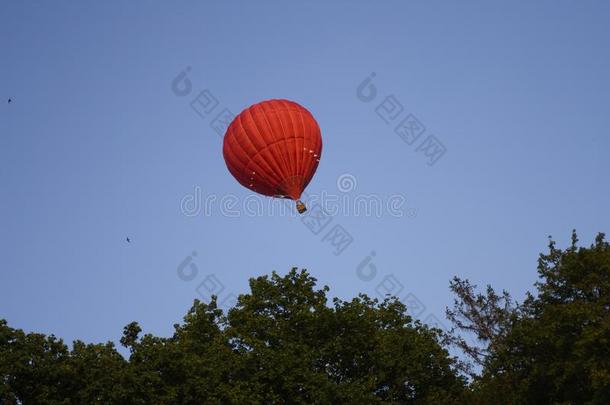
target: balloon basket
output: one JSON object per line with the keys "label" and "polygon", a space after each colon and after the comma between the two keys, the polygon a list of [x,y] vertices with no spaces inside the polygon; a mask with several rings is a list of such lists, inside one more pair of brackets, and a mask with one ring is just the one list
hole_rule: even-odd
{"label": "balloon basket", "polygon": [[296,202],[296,208],[299,213],[302,214],[307,211],[307,209],[305,205],[302,201],[298,200]]}

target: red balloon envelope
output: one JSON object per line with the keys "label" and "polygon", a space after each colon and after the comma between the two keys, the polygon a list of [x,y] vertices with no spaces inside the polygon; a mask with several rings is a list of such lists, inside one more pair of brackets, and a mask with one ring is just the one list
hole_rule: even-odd
{"label": "red balloon envelope", "polygon": [[305,211],[305,207],[299,199],[303,191],[313,177],[319,163],[322,149],[322,140],[319,126],[310,112],[299,104],[288,100],[277,100],[273,99],[254,104],[240,113],[229,126],[224,137],[223,155],[229,171],[244,187],[263,195],[275,197],[288,198],[297,201],[297,208],[301,213]]}

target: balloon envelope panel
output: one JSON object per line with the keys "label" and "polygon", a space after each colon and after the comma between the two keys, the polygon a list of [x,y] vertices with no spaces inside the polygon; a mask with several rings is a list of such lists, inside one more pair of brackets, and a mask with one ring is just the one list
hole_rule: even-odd
{"label": "balloon envelope panel", "polygon": [[224,137],[223,153],[228,169],[240,184],[249,189],[263,195],[290,198],[297,201],[305,188],[311,180],[319,164],[322,148],[322,140],[319,126],[310,112],[299,104],[288,100],[275,99],[261,102],[248,107],[237,116],[229,126]]}

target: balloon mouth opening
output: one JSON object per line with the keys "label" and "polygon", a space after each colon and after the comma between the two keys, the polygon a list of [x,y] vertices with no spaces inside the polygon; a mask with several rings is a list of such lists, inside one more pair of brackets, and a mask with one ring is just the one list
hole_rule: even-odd
{"label": "balloon mouth opening", "polygon": [[307,211],[307,208],[305,204],[299,199],[297,199],[287,195],[278,195],[280,194],[272,196],[275,198],[281,198],[294,200],[296,204],[296,209],[300,215]]}
{"label": "balloon mouth opening", "polygon": [[277,194],[286,196],[291,199],[297,201],[300,199],[302,193],[304,182],[304,178],[301,176],[292,176],[284,181],[277,189]]}

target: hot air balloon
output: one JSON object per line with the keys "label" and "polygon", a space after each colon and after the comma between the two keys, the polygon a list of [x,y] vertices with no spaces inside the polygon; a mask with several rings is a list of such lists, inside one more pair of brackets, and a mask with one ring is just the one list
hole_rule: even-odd
{"label": "hot air balloon", "polygon": [[248,107],[235,117],[225,133],[223,145],[223,155],[228,169],[238,182],[248,189],[266,196],[291,199],[295,201],[298,213],[306,212],[306,207],[300,200],[301,194],[312,178],[319,164],[322,148],[322,140],[319,126],[310,112],[296,102],[280,99],[274,99],[261,102]]}

